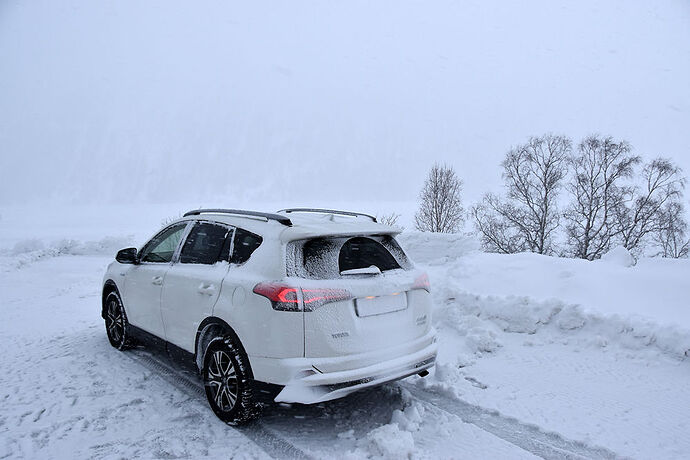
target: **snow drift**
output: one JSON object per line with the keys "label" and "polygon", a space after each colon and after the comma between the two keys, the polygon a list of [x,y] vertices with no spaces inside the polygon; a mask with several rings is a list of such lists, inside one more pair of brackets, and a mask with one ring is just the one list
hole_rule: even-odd
{"label": "snow drift", "polygon": [[503,255],[478,252],[473,238],[465,236],[424,234],[411,232],[401,234],[399,239],[412,259],[430,273],[435,302],[435,325],[442,330],[453,330],[465,338],[467,349],[472,352],[491,352],[501,346],[492,329],[514,333],[533,334],[542,329],[552,329],[562,335],[588,337],[591,345],[603,347],[612,341],[633,349],[653,347],[677,359],[690,357],[690,315],[687,282],[690,277],[690,260],[673,260],[642,257],[635,266],[628,251],[616,249],[607,257],[594,262],[545,256],[528,253]]}

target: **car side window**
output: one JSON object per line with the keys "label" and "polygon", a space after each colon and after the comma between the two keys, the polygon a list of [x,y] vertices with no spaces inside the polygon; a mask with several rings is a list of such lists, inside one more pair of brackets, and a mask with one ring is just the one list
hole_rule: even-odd
{"label": "car side window", "polygon": [[236,228],[233,249],[233,253],[230,262],[236,264],[242,264],[248,260],[256,249],[261,245],[263,238],[260,236],[240,228]]}
{"label": "car side window", "polygon": [[161,232],[146,244],[142,250],[141,257],[141,262],[154,262],[165,263],[170,262],[179,244],[187,224],[186,222],[171,226]]}
{"label": "car side window", "polygon": [[222,260],[228,260],[229,251],[232,229],[225,226],[204,222],[200,222],[195,224],[184,243],[180,255],[180,263],[189,264],[213,264]]}

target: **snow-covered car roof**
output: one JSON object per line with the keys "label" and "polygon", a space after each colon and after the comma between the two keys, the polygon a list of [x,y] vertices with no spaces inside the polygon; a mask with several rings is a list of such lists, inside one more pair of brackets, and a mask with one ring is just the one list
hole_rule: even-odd
{"label": "snow-covered car roof", "polygon": [[364,215],[354,216],[324,213],[302,213],[294,212],[289,214],[281,213],[291,221],[292,225],[288,226],[273,220],[257,216],[247,216],[224,213],[205,212],[203,213],[184,217],[179,221],[194,220],[209,220],[224,223],[242,228],[265,237],[278,238],[284,242],[323,236],[345,236],[370,234],[385,235],[395,235],[401,232],[400,228],[379,223]]}

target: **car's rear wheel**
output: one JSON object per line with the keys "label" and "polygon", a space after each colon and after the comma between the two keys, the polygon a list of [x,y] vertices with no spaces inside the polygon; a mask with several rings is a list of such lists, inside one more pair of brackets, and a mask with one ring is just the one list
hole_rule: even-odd
{"label": "car's rear wheel", "polygon": [[123,350],[130,347],[131,343],[128,333],[128,323],[124,307],[120,298],[117,292],[113,291],[106,297],[104,314],[105,318],[105,323],[107,335],[111,345],[119,350]]}
{"label": "car's rear wheel", "polygon": [[220,419],[229,424],[238,425],[245,423],[257,417],[259,413],[259,407],[254,400],[247,358],[233,342],[231,338],[219,338],[212,340],[207,346],[204,356],[202,374],[206,394],[209,404],[214,412]]}

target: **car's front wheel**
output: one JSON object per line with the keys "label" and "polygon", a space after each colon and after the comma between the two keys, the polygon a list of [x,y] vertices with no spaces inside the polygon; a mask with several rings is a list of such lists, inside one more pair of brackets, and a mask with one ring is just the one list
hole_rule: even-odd
{"label": "car's front wheel", "polygon": [[229,337],[223,338],[214,338],[208,345],[204,357],[202,373],[206,394],[209,404],[214,412],[220,419],[229,424],[238,425],[245,423],[257,417],[260,409],[254,400],[249,371],[249,365],[245,356]]}
{"label": "car's front wheel", "polygon": [[123,350],[127,348],[132,344],[128,334],[128,323],[126,314],[121,300],[117,292],[113,291],[106,296],[104,316],[107,335],[111,345],[119,350]]}

